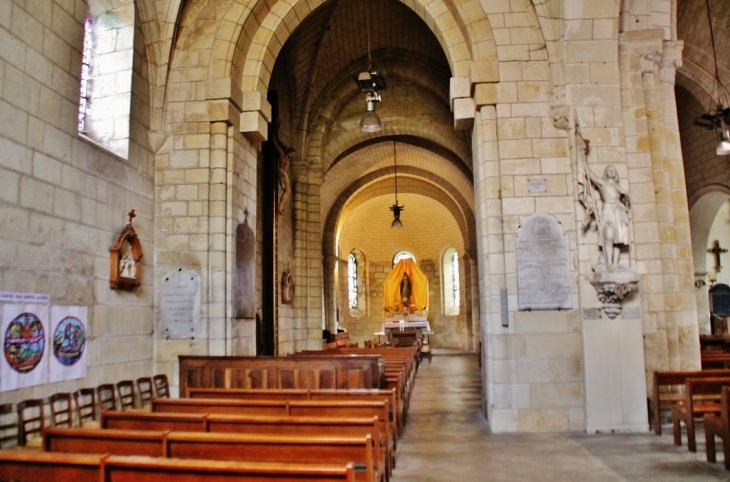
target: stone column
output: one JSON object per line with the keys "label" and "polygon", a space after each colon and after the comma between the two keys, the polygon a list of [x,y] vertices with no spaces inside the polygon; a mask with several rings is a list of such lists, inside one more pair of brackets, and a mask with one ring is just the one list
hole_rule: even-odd
{"label": "stone column", "polygon": [[675,283],[676,294],[674,310],[677,324],[678,340],[679,370],[699,369],[699,345],[698,341],[699,329],[697,298],[694,293],[694,269],[685,176],[680,140],[675,90],[676,69],[682,66],[682,51],[684,46],[682,41],[664,41],[659,72],[659,92],[661,96],[661,110],[664,118],[666,165],[669,173],[669,186],[673,217],[673,226],[675,247]]}
{"label": "stone column", "polygon": [[325,328],[332,333],[336,333],[336,316],[337,286],[335,269],[338,263],[338,258],[333,255],[327,255],[324,257],[323,268],[324,290],[324,302]]}
{"label": "stone column", "polygon": [[227,282],[226,260],[228,249],[227,243],[228,182],[228,135],[229,125],[225,122],[212,122],[211,126],[210,167],[208,211],[208,274],[209,278],[208,287],[208,355],[225,355],[227,340],[227,311],[231,288]]}

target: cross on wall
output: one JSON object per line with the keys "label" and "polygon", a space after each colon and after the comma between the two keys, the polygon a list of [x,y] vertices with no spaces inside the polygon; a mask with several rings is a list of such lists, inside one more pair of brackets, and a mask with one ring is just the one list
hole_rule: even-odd
{"label": "cross on wall", "polygon": [[722,269],[721,258],[721,253],[727,253],[729,249],[723,248],[720,245],[719,240],[716,239],[712,248],[707,250],[708,253],[714,254],[715,258],[715,271],[719,273]]}

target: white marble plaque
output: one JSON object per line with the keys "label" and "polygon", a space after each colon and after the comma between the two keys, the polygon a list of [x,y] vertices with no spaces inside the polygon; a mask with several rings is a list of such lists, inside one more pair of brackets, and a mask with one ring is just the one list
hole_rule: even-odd
{"label": "white marble plaque", "polygon": [[548,193],[547,179],[543,178],[531,178],[527,180],[528,189],[528,193]]}
{"label": "white marble plaque", "polygon": [[549,214],[536,213],[525,219],[520,227],[516,244],[517,283],[518,291],[518,310],[552,310],[572,308],[572,298],[568,239],[563,235],[562,228],[555,218]]}
{"label": "white marble plaque", "polygon": [[194,270],[177,270],[163,275],[160,284],[160,330],[162,335],[171,338],[187,338],[197,335],[200,330],[200,283],[199,276]]}

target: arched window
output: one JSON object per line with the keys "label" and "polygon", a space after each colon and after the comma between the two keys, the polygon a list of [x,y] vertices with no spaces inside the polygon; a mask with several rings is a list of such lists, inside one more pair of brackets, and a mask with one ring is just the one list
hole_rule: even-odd
{"label": "arched window", "polygon": [[443,311],[445,315],[458,315],[460,308],[460,296],[459,257],[457,251],[451,247],[445,250],[442,259],[442,289]]}
{"label": "arched window", "polygon": [[395,254],[392,264],[394,267],[400,260],[411,258],[416,263],[416,259],[412,252],[406,251],[400,251]]}
{"label": "arched window", "polygon": [[349,305],[350,309],[358,309],[358,294],[359,288],[358,265],[357,259],[354,253],[350,253],[348,257],[348,287]]}
{"label": "arched window", "polygon": [[134,54],[135,14],[134,0],[115,1],[113,7],[100,0],[88,0],[88,12],[84,24],[84,36],[81,78],[79,92],[78,132],[83,137],[118,156],[127,159],[129,154],[130,120],[132,93],[132,79]]}

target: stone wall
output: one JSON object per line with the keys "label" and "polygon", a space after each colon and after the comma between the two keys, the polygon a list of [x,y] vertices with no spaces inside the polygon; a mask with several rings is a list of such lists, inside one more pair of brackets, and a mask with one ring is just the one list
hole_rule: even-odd
{"label": "stone wall", "polygon": [[[43,397],[54,393],[153,374],[153,261],[153,158],[147,146],[145,127],[149,125],[149,100],[145,49],[136,47],[134,58],[137,91],[131,106],[132,122],[142,127],[133,131],[129,144],[130,159],[125,161],[81,139],[77,132],[78,97],[85,3],[7,1],[0,6],[0,148],[0,270],[0,291],[49,294],[53,305],[79,305],[88,307],[87,378],[29,388],[2,394],[3,402],[13,402],[32,397]],[[109,246],[128,220],[127,213],[135,209],[134,225],[142,244],[142,285],[134,292],[114,291],[109,288]],[[139,47],[145,44],[137,29],[135,43]]]}

